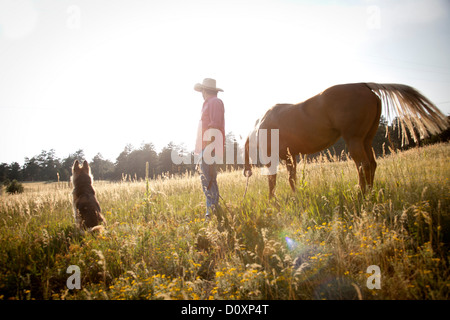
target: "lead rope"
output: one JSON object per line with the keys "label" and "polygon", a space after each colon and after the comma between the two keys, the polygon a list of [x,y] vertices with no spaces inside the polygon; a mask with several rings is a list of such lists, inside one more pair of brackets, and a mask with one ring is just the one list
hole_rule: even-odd
{"label": "lead rope", "polygon": [[[241,206],[243,202],[246,196],[246,195],[248,188],[249,180],[250,176],[247,176],[247,178],[245,190],[243,197],[241,201]],[[231,212],[228,207],[226,203],[225,199],[223,199],[223,198],[219,193],[219,197],[222,201],[227,211],[231,214]]]}

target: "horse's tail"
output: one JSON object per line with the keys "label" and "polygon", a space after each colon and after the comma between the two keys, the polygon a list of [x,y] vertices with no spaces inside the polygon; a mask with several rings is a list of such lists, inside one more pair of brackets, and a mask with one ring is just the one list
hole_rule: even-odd
{"label": "horse's tail", "polygon": [[418,131],[421,139],[426,138],[431,134],[437,134],[449,127],[449,122],[446,116],[427,98],[415,89],[409,86],[401,84],[387,84],[365,83],[373,92],[379,96],[385,109],[385,114],[390,121],[393,112],[397,119],[397,123],[401,129],[402,133],[402,144],[409,143],[405,128],[409,128],[408,129],[416,143],[418,141],[417,132]]}

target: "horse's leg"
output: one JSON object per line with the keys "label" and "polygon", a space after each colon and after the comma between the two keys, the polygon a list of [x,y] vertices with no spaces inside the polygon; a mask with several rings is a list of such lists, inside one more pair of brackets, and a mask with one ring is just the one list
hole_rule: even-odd
{"label": "horse's leg", "polygon": [[375,173],[377,166],[377,164],[375,158],[373,154],[372,145],[370,144],[367,149],[367,146],[366,149],[366,153],[370,156],[368,156],[370,163],[370,178],[368,182],[369,188],[370,189],[372,189],[374,182]]}
{"label": "horse's leg", "polygon": [[381,113],[381,103],[382,102],[378,101],[377,109],[377,113],[373,122],[372,126],[369,131],[364,140],[364,145],[366,154],[369,160],[370,166],[370,174],[367,178],[368,186],[370,190],[373,186],[375,173],[377,166],[376,160],[372,148],[372,143],[378,129],[379,125],[379,121]]}
{"label": "horse's leg", "polygon": [[269,191],[269,200],[270,200],[275,197],[275,192],[276,180],[277,174],[272,174],[274,175],[268,175]]}
{"label": "horse's leg", "polygon": [[296,164],[297,166],[296,160],[294,156],[290,155],[291,156],[288,156],[286,161],[286,165],[289,175],[289,180],[290,186],[293,192],[297,191],[296,190]]}
{"label": "horse's leg", "polygon": [[377,166],[377,164],[373,153],[372,146],[372,139],[366,139],[364,142],[364,146],[367,158],[368,158],[369,164],[369,172],[366,177],[367,181],[368,187],[370,190],[373,186],[375,173]]}
{"label": "horse's leg", "polygon": [[368,182],[371,176],[370,161],[366,153],[366,149],[362,140],[354,138],[347,141],[347,145],[349,150],[349,152],[356,165],[358,172],[359,179],[359,183],[362,193],[365,193],[366,189],[366,182]]}

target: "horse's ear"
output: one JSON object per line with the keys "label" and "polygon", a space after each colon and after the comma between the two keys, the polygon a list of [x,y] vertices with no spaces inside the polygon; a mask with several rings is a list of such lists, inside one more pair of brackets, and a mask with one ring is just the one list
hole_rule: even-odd
{"label": "horse's ear", "polygon": [[89,173],[90,167],[89,169],[89,165],[87,161],[88,160],[84,160],[82,169],[87,173]]}
{"label": "horse's ear", "polygon": [[79,165],[79,161],[77,160],[75,160],[72,168],[73,171],[76,171],[80,169]]}

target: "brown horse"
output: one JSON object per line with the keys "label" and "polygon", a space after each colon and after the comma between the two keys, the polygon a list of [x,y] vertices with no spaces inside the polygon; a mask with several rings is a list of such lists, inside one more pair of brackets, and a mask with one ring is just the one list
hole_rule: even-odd
{"label": "brown horse", "polygon": [[[378,128],[383,104],[388,118],[394,113],[398,116],[398,124],[402,130],[402,142],[408,143],[405,127],[411,132],[414,140],[419,140],[413,128],[419,131],[421,138],[440,132],[448,127],[448,121],[442,113],[433,103],[412,87],[400,84],[355,83],[351,84],[336,85],[305,101],[297,104],[278,104],[268,110],[264,116],[258,121],[252,134],[258,134],[259,129],[267,129],[269,136],[267,140],[268,152],[271,152],[270,129],[278,129],[279,139],[279,159],[285,160],[289,175],[290,186],[295,192],[296,174],[296,165],[295,156],[299,154],[309,154],[318,152],[331,146],[342,136],[345,140],[350,154],[356,165],[358,172],[360,188],[364,194],[367,186],[372,187],[377,164],[372,149],[372,142]],[[244,177],[252,174],[249,158],[249,137],[246,141],[245,148],[245,158]],[[269,198],[273,197],[276,183],[276,173],[268,175],[269,185]]]}

